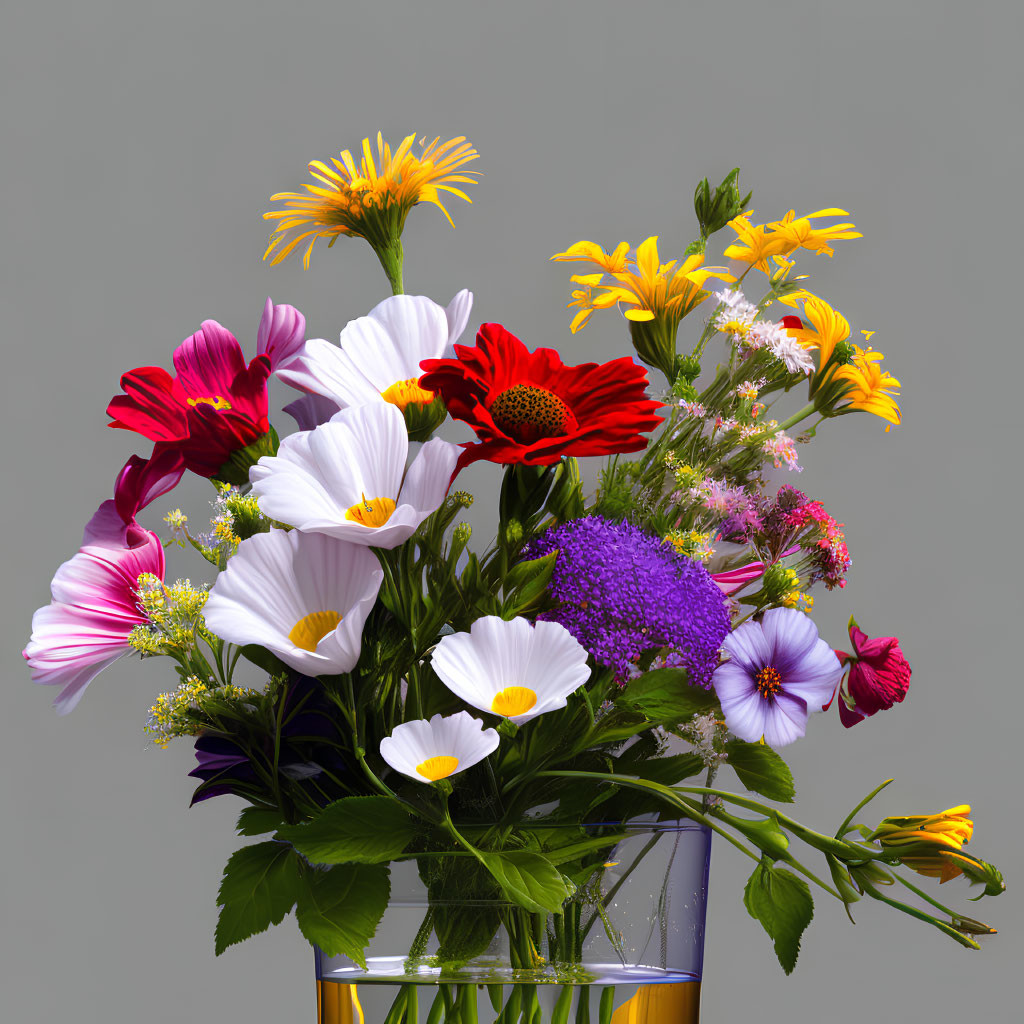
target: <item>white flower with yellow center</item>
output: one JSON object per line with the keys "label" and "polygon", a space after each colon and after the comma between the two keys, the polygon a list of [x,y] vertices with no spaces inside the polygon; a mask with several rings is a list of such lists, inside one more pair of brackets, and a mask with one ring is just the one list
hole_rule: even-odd
{"label": "white flower with yellow center", "polygon": [[499,743],[499,736],[495,729],[485,728],[481,721],[462,711],[450,716],[435,715],[429,720],[417,720],[398,725],[380,744],[380,755],[392,768],[418,781],[435,782],[467,769],[482,760],[495,750]]}
{"label": "white flower with yellow center", "polygon": [[474,621],[469,633],[449,634],[440,640],[432,655],[432,666],[439,678],[449,689],[472,707],[504,717],[518,725],[545,712],[564,707],[568,696],[588,679],[587,652],[563,625],[541,620],[534,625],[522,617],[506,620],[491,615]]}
{"label": "white flower with yellow center", "polygon": [[429,405],[434,399],[434,394],[419,387],[422,360],[443,357],[466,328],[472,305],[472,294],[464,289],[456,295],[446,309],[424,296],[398,295],[385,299],[364,316],[350,321],[341,333],[339,347],[323,339],[308,339],[298,355],[277,371],[278,377],[299,390],[328,399],[341,409],[372,402],[389,402],[404,411],[408,405]]}
{"label": "white flower with yellow center", "polygon": [[302,532],[319,533],[350,542],[389,549],[403,543],[443,501],[455,469],[460,448],[439,438],[427,441],[406,470],[409,442],[403,415],[395,406],[380,402],[340,411],[327,422],[310,431],[293,434],[282,440],[277,456],[264,456],[249,473],[260,510],[270,518],[293,526]]}
{"label": "white flower with yellow center", "polygon": [[320,535],[274,529],[243,540],[210,591],[204,610],[207,627],[220,638],[238,645],[256,644],[272,652],[289,667],[310,676],[340,674],[351,670],[359,658],[363,625],[376,600],[384,576],[376,557],[367,548]]}

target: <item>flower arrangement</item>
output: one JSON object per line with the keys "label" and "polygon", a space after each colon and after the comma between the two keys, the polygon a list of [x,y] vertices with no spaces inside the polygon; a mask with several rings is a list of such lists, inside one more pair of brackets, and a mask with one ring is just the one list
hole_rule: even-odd
{"label": "flower arrangement", "polygon": [[[776,469],[800,473],[798,449],[827,422],[860,411],[899,424],[898,387],[878,351],[852,341],[849,322],[793,272],[802,253],[832,256],[834,243],[861,236],[838,208],[757,224],[733,170],[716,189],[704,179],[694,194],[698,235],[681,256],[662,263],[655,237],[611,249],[583,240],[550,258],[573,264],[573,335],[598,311],[619,309],[637,357],[568,366],[552,348],[531,348],[501,324],[484,322],[467,345],[473,296],[461,290],[447,306],[403,291],[402,225],[414,205],[468,197],[477,153],[464,138],[390,147],[380,138],[310,167],[313,183],[278,196],[266,258],[276,264],[303,243],[306,266],[317,238],[364,237],[381,263],[394,294],[345,325],[338,345],[307,337],[301,312],[266,300],[251,361],[231,332],[210,319],[173,351],[174,376],[158,366],[128,370],[107,409],[111,424],[153,442],[148,457],[132,455],[86,528],[81,549],[58,569],[24,654],[36,682],[58,687],[57,711],[70,712],[101,670],[128,653],[169,659],[179,684],[156,698],[146,730],[156,744],[195,739],[195,802],[230,793],[246,800],[237,831],[259,839],[229,859],[220,889],[217,953],[295,912],[308,941],[360,964],[388,901],[390,866],[412,860],[433,893],[454,882],[464,897],[502,900],[508,911],[495,919],[427,920],[453,964],[469,960],[507,929],[515,967],[570,986],[582,977],[569,907],[585,899],[601,911],[603,878],[625,824],[643,818],[689,819],[717,833],[754,862],[743,899],[790,973],[813,912],[812,886],[850,906],[867,896],[930,924],[967,948],[993,929],[948,907],[906,874],[970,881],[992,896],[1004,888],[997,869],[963,850],[973,834],[968,806],[863,824],[857,819],[885,782],[854,807],[834,833],[808,828],[777,807],[793,800],[794,782],[779,749],[805,735],[811,715],[835,707],[846,728],[904,701],[912,673],[896,637],[871,637],[850,620],[848,651],[835,650],[814,625],[812,588],[843,588],[850,561],[841,525],[820,501],[789,484],[772,485]],[[188,472],[209,478],[216,492],[210,530],[197,534],[179,508],[166,515],[166,542],[136,518]],[[501,466],[496,536],[478,549],[460,515],[474,499],[457,486],[460,470],[481,460]],[[166,545],[193,549],[217,573],[211,585],[166,579]],[[267,415],[271,376],[299,393],[287,408],[299,429],[280,440]],[[495,1006],[503,1023],[538,1020],[532,984]],[[585,494],[577,459],[605,458],[595,493]],[[711,238],[731,231],[722,256],[734,269],[704,263]],[[450,417],[473,435],[458,445],[433,435]],[[430,1020],[476,1020],[462,997]],[[256,667],[258,687],[235,681],[240,659]],[[416,1019],[407,995],[388,1020]],[[744,792],[731,792],[718,781],[731,770]],[[811,867],[794,841],[824,861]],[[697,324],[683,345],[679,328]]]}

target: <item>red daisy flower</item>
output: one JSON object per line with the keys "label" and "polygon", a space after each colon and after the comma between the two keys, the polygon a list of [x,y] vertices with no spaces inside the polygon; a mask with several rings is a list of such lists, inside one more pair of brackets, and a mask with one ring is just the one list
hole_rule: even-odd
{"label": "red daisy flower", "polygon": [[475,347],[455,345],[456,358],[423,360],[420,387],[440,393],[451,415],[471,425],[480,443],[466,442],[459,467],[483,459],[502,464],[548,465],[565,456],[591,456],[642,450],[648,444],[642,433],[654,429],[663,418],[654,414],[663,403],[646,398],[647,372],[627,356],[604,364],[563,365],[556,351],[542,347],[531,353],[523,343],[498,323],[482,324]]}
{"label": "red daisy flower", "polygon": [[269,433],[267,382],[272,363],[268,354],[257,355],[247,366],[239,341],[216,321],[203,321],[202,329],[179,345],[173,356],[176,378],[160,367],[141,367],[122,375],[121,386],[125,394],[113,397],[106,410],[113,420],[109,426],[135,431],[155,442],[154,454],[170,450],[179,452],[187,469],[205,477],[225,477],[232,454],[265,437]]}

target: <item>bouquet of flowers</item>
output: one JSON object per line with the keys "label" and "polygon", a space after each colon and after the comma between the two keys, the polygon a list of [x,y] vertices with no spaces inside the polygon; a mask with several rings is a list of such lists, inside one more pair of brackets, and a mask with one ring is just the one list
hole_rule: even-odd
{"label": "bouquet of flowers", "polygon": [[[146,729],[156,744],[195,739],[195,802],[230,793],[245,800],[237,831],[256,840],[230,857],[220,889],[217,953],[295,912],[301,933],[324,953],[366,969],[366,950],[388,905],[390,871],[409,861],[428,892],[428,911],[407,958],[447,979],[505,935],[518,984],[494,1000],[500,1022],[538,1021],[537,983],[582,984],[585,916],[605,922],[615,850],[630,822],[686,819],[714,832],[753,860],[743,899],[789,973],[813,911],[812,886],[850,906],[867,896],[927,923],[968,948],[993,929],[946,906],[912,876],[968,880],[990,896],[1004,889],[998,870],[964,850],[973,833],[968,806],[861,823],[876,786],[831,832],[809,828],[780,809],[795,793],[781,749],[804,735],[811,714],[834,708],[847,728],[905,700],[911,672],[895,636],[871,636],[852,619],[839,651],[817,633],[811,590],[843,588],[850,560],[841,525],[821,502],[790,483],[774,486],[775,469],[800,473],[798,448],[839,417],[862,412],[899,424],[898,381],[884,369],[883,356],[795,271],[800,254],[833,255],[833,244],[861,236],[838,208],[758,224],[733,170],[716,189],[704,179],[695,190],[696,240],[664,263],[656,237],[611,248],[581,240],[550,259],[572,265],[573,335],[598,311],[618,310],[636,356],[569,366],[553,348],[531,348],[504,325],[484,321],[468,344],[473,296],[461,290],[447,306],[404,292],[402,228],[413,206],[468,198],[477,153],[464,138],[390,147],[378,138],[329,162],[313,161],[305,191],[279,193],[266,258],[276,264],[303,245],[306,266],[317,239],[365,238],[394,293],[345,325],[338,344],[306,337],[304,315],[267,299],[250,361],[230,331],[209,319],[173,352],[174,375],[157,366],[130,369],[107,409],[113,425],[153,442],[147,457],[132,455],[86,528],[81,549],[59,568],[24,653],[36,682],[58,686],[57,711],[70,712],[99,672],[126,653],[168,660],[178,684],[156,698]],[[215,489],[211,529],[196,533],[180,508],[166,515],[167,540],[138,522],[144,508],[173,489],[186,471],[208,478]],[[480,460],[492,463],[499,494],[495,535],[478,547],[461,515],[474,499],[458,486],[461,469]],[[191,548],[217,572],[211,585],[165,578],[165,546]],[[271,376],[299,393],[287,408],[299,428],[281,440],[267,417]],[[446,991],[428,1020],[476,1021],[476,989],[471,996]],[[577,459],[605,458],[594,493],[585,493]],[[416,1020],[415,998],[405,985],[387,1020]],[[433,435],[450,418],[469,428],[458,445]],[[706,263],[710,239],[725,231],[724,266]],[[566,1020],[570,1003],[560,996],[552,1020]]]}

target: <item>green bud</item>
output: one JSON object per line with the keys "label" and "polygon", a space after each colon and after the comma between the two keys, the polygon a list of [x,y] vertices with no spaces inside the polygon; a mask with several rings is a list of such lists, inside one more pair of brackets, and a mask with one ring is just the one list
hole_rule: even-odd
{"label": "green bud", "polygon": [[729,172],[718,187],[712,192],[707,178],[703,179],[697,186],[694,197],[694,207],[703,240],[711,235],[725,227],[729,221],[741,214],[751,198],[752,192],[741,198],[738,186],[738,177],[740,170],[738,167]]}
{"label": "green bud", "polygon": [[766,570],[762,580],[762,590],[770,604],[778,602],[787,594],[799,586],[799,578],[794,570],[785,567],[779,563],[775,563]]}
{"label": "green bud", "polygon": [[505,532],[506,539],[509,544],[518,544],[522,540],[524,532],[523,527],[520,521],[516,519],[510,519],[506,525]]}
{"label": "green bud", "polygon": [[854,354],[854,345],[847,338],[836,343],[831,359],[835,360],[838,365],[844,365],[848,364],[852,361]]}
{"label": "green bud", "polygon": [[238,486],[249,482],[249,469],[258,462],[260,458],[266,455],[276,455],[279,444],[278,434],[271,426],[269,431],[246,447],[235,451],[219,470],[215,481]]}
{"label": "green bud", "polygon": [[427,403],[411,402],[404,408],[403,413],[410,442],[423,442],[429,440],[433,433],[447,418],[447,409],[440,395],[435,395],[434,400]]}

